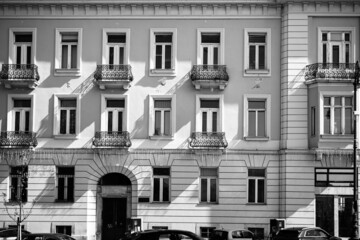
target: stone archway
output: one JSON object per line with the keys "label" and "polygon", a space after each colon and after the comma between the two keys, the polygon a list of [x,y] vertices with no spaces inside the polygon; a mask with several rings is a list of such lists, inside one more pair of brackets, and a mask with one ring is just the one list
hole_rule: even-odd
{"label": "stone archway", "polygon": [[131,217],[131,203],[132,189],[131,182],[128,177],[120,173],[109,173],[100,178],[97,188],[97,201],[96,205],[97,209],[97,214],[96,218],[97,224],[97,230],[98,234],[97,239],[116,240],[123,236],[128,229],[129,220]]}

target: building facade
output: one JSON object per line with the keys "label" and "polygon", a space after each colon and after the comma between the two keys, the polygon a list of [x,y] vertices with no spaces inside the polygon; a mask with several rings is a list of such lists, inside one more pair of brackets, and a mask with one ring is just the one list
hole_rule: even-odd
{"label": "building facade", "polygon": [[22,201],[25,212],[31,212],[23,225],[30,232],[65,232],[79,239],[116,239],[129,230],[160,228],[178,228],[193,231],[206,238],[213,228],[242,228],[253,230],[261,240],[271,235],[270,219],[284,219],[286,226],[319,226],[336,235],[349,237],[353,177],[351,152],[354,133],[354,110],[353,83],[356,61],[359,57],[360,3],[354,0],[335,1],[265,0],[128,1],[78,1],[2,0],[0,4],[0,63],[2,67],[0,74],[0,188],[4,196],[0,209],[0,222],[5,227],[16,224],[11,216],[17,205],[12,203]]}

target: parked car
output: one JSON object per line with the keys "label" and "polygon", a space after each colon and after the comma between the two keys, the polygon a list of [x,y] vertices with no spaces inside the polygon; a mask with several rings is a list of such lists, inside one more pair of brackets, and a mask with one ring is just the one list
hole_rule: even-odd
{"label": "parked car", "polygon": [[75,240],[75,239],[68,235],[59,233],[33,233],[29,234],[25,234],[22,236],[22,240]]}
{"label": "parked car", "polygon": [[[17,228],[0,228],[0,239],[13,240],[17,238]],[[23,229],[22,230],[22,235],[26,234],[30,234],[30,232]]]}
{"label": "parked car", "polygon": [[233,240],[237,239],[242,240],[254,240],[254,235],[251,231],[243,229],[216,229],[214,230],[213,230],[210,236],[209,240]]}
{"label": "parked car", "polygon": [[317,240],[340,240],[342,239],[331,235],[324,230],[318,227],[309,227],[311,228],[303,227],[294,227],[292,228],[285,228],[280,230],[273,238],[273,240],[307,240],[314,239],[315,236]]}
{"label": "parked car", "polygon": [[[179,240],[183,239],[192,240],[202,240],[202,238],[192,232],[183,230],[176,230],[170,229],[172,230],[162,229],[156,229],[152,230],[147,230],[134,233],[130,234],[121,240]],[[33,239],[28,239],[31,240],[35,240]]]}

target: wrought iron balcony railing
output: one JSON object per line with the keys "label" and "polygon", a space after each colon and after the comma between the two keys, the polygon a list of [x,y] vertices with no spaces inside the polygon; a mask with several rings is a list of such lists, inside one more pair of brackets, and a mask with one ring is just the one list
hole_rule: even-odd
{"label": "wrought iron balcony railing", "polygon": [[352,80],[354,79],[355,69],[355,63],[314,63],[316,64],[307,65],[305,69],[305,80],[308,81],[317,79],[338,80]]}
{"label": "wrought iron balcony railing", "polygon": [[0,132],[0,147],[36,147],[37,145],[36,133],[31,132],[15,131],[8,131],[4,132]]}
{"label": "wrought iron balcony railing", "polygon": [[96,132],[93,141],[93,145],[96,147],[110,147],[129,148],[131,145],[130,135],[128,131],[117,132],[119,131],[115,131],[111,132]]}
{"label": "wrought iron balcony railing", "polygon": [[229,79],[228,73],[227,73],[225,65],[194,65],[191,71],[190,77],[192,81],[203,80],[217,80],[228,81]]}
{"label": "wrought iron balcony railing", "polygon": [[97,81],[101,80],[106,81],[132,81],[133,77],[130,65],[115,65],[110,64],[106,65],[97,65],[97,68],[95,72],[94,77]]}
{"label": "wrought iron balcony railing", "polygon": [[222,149],[227,147],[228,145],[227,141],[225,137],[225,133],[223,132],[193,132],[190,137],[189,146],[192,148],[208,149],[209,148],[214,149],[214,148],[218,149]]}
{"label": "wrought iron balcony railing", "polygon": [[34,64],[2,64],[2,69],[0,73],[0,79],[4,82],[6,87],[10,88],[12,86],[27,86],[31,88],[34,88],[37,84],[37,82],[40,78],[38,71],[38,67]]}

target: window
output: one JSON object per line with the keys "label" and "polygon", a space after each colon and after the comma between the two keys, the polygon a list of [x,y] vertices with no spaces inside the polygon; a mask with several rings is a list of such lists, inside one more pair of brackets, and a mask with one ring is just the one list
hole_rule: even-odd
{"label": "window", "polygon": [[311,136],[315,136],[316,134],[316,109],[315,107],[311,107],[311,127],[310,125],[311,129]]}
{"label": "window", "polygon": [[244,57],[245,57],[244,61],[245,65],[245,75],[258,74],[263,74],[270,75],[271,49],[271,33],[270,29],[258,29],[256,28],[252,29],[248,28],[250,29],[245,29],[245,35],[244,33],[245,38],[244,43],[245,41]]}
{"label": "window", "polygon": [[68,226],[58,225],[56,227],[56,233],[60,233],[69,235],[70,236],[71,236],[72,230],[72,226]]}
{"label": "window", "polygon": [[244,116],[244,136],[246,140],[268,140],[270,136],[270,112],[269,110],[271,105],[270,100],[270,95],[245,95],[244,107],[245,111]]}
{"label": "window", "polygon": [[332,135],[344,135],[353,133],[353,101],[352,97],[342,96],[323,96],[323,134]]}
{"label": "window", "polygon": [[27,202],[27,197],[28,177],[28,167],[26,166],[12,166],[10,170],[10,201],[16,201]]}
{"label": "window", "polygon": [[153,170],[153,202],[169,202],[170,200],[170,168],[168,167],[154,167]]}
{"label": "window", "polygon": [[175,95],[151,95],[149,98],[150,107],[149,105],[150,112],[149,121],[149,136],[154,139],[159,138],[170,138],[174,136],[175,130],[175,117],[176,111],[175,113],[176,100]]}
{"label": "window", "polygon": [[196,116],[196,132],[222,132],[222,125],[223,119],[222,121],[223,113],[222,115],[223,103],[223,96],[205,95],[197,95],[196,100],[197,115]]}
{"label": "window", "polygon": [[102,63],[112,65],[124,65],[128,64],[129,49],[128,48],[130,41],[130,29],[103,29],[103,58]]}
{"label": "window", "polygon": [[56,29],[56,40],[55,63],[55,75],[58,76],[60,75],[65,76],[78,76],[80,73],[81,46],[82,40],[82,29]]}
{"label": "window", "polygon": [[315,186],[320,187],[350,187],[352,186],[354,181],[353,180],[353,168],[315,168]]}
{"label": "window", "polygon": [[34,64],[35,60],[36,48],[35,50],[36,44],[35,46],[36,40],[36,29],[32,28],[10,28],[9,39],[9,64]]}
{"label": "window", "polygon": [[198,29],[198,53],[197,64],[204,65],[220,65],[224,64],[224,29]]}
{"label": "window", "polygon": [[74,167],[57,167],[57,201],[72,202],[74,201],[74,171],[75,171]]}
{"label": "window", "polygon": [[333,64],[333,67],[339,67],[339,63],[343,63],[348,64],[354,61],[354,35],[355,29],[353,28],[345,27],[343,28],[319,28],[319,47],[318,56],[319,62],[324,63],[328,63]]}
{"label": "window", "polygon": [[215,231],[216,227],[200,227],[200,236],[201,238],[205,238],[209,239],[211,234],[213,231],[214,229]]}
{"label": "window", "polygon": [[151,29],[150,34],[150,40],[151,44],[150,49],[150,76],[173,75],[175,75],[176,61],[176,56],[177,52],[176,49],[177,37],[177,33],[176,29]]}
{"label": "window", "polygon": [[55,111],[54,124],[54,135],[57,137],[73,137],[77,136],[79,132],[80,122],[80,105],[79,100],[80,102],[79,96],[75,94],[67,95],[57,94],[54,98],[54,107]]}
{"label": "window", "polygon": [[102,114],[101,115],[101,131],[105,131],[109,133],[114,132],[119,132],[126,131],[127,121],[127,111],[126,113],[127,105],[127,96],[122,96],[120,97],[116,94],[103,94],[101,98],[101,109]]}
{"label": "window", "polygon": [[252,168],[254,169],[248,169],[248,203],[265,203],[265,178],[266,170],[264,169],[256,169]]}
{"label": "window", "polygon": [[10,94],[8,97],[8,131],[23,132],[31,132],[33,128],[32,124],[33,122],[32,118],[33,114],[32,107],[32,103],[34,99],[34,96],[32,95]]}
{"label": "window", "polygon": [[217,202],[218,180],[218,169],[216,168],[200,168],[200,202],[203,203],[215,203]]}

